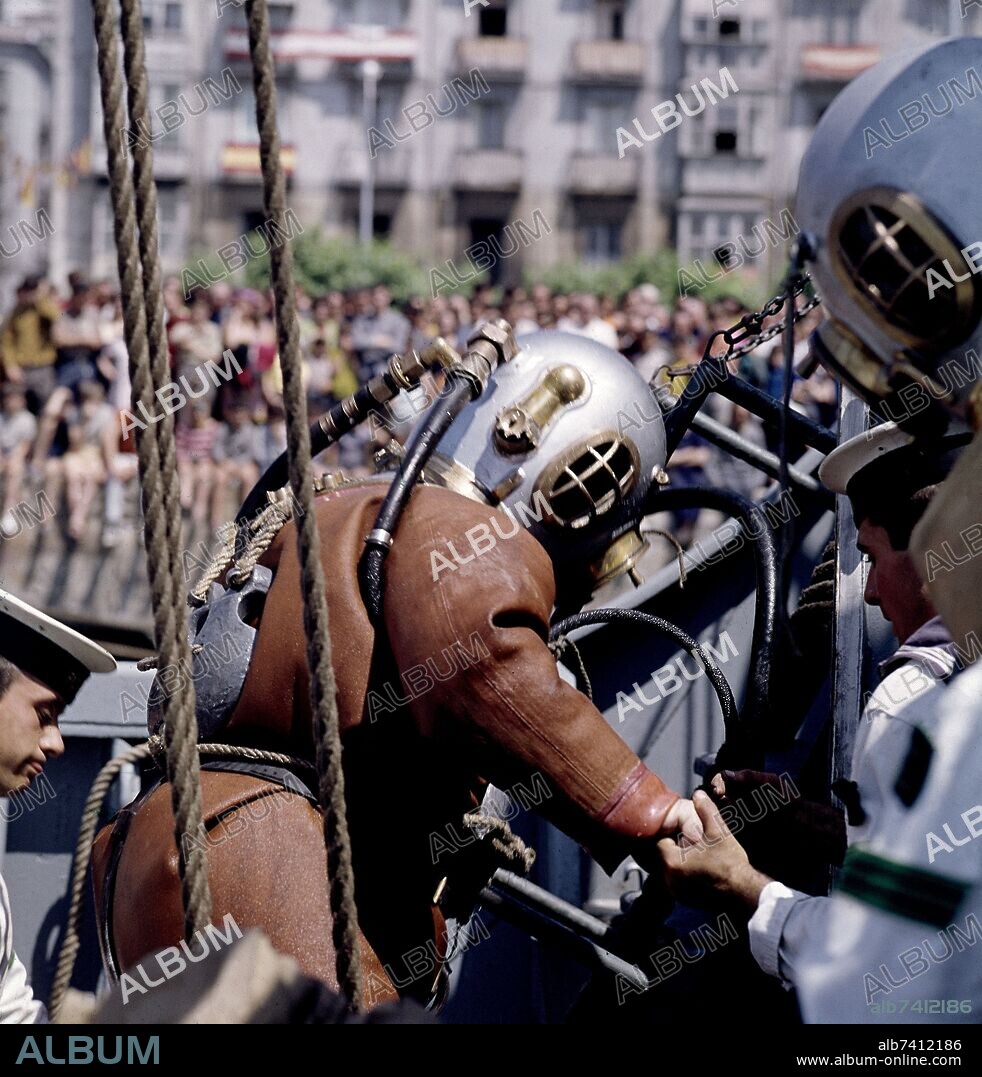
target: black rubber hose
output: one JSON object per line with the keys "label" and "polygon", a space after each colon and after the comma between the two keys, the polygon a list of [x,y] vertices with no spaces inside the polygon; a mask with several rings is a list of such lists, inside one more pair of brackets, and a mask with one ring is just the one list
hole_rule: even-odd
{"label": "black rubber hose", "polygon": [[[380,403],[371,395],[370,385],[364,385],[353,397],[354,408],[351,407],[351,399],[337,403],[323,416],[310,426],[311,456],[315,456],[326,449],[363,422],[372,411],[378,409]],[[287,453],[283,452],[270,465],[247,496],[235,517],[236,524],[253,517],[268,505],[266,493],[283,488],[289,482]],[[330,427],[334,433],[327,433]]]}
{"label": "black rubber hose", "polygon": [[476,395],[474,381],[451,375],[443,391],[412,436],[399,472],[390,486],[371,533],[366,541],[366,548],[359,564],[359,581],[362,597],[373,624],[379,627],[382,613],[384,563],[407,501],[431,455],[458,414]]}
{"label": "black rubber hose", "polygon": [[724,512],[740,520],[752,544],[756,568],[756,586],[755,609],[747,692],[734,739],[727,735],[727,754],[739,750],[742,766],[759,769],[762,762],[763,724],[769,712],[770,688],[780,619],[777,552],[774,534],[761,507],[746,497],[711,486],[655,490],[649,495],[643,514],[689,508],[710,508]]}
{"label": "black rubber hose", "polygon": [[[288,482],[288,464],[287,453],[283,452],[271,463],[244,500],[235,517],[235,524],[254,517],[268,504],[266,493],[283,488]],[[319,421],[310,425],[311,457],[315,456],[338,439],[325,435]],[[339,434],[347,433],[354,424],[350,422],[338,403],[331,412],[337,426],[348,421],[347,429],[340,429]]]}
{"label": "black rubber hose", "polygon": [[633,609],[608,608],[581,612],[567,617],[550,628],[550,641],[590,624],[622,623],[649,627],[668,636],[697,658],[704,668],[719,701],[727,737],[733,730],[737,715],[733,693],[724,675],[716,663],[711,659],[698,642],[673,623],[649,613]]}

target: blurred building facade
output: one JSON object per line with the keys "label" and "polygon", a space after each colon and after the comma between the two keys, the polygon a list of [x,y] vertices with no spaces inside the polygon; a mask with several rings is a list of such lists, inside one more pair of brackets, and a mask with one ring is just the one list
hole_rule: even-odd
{"label": "blurred building facade", "polygon": [[[371,229],[438,268],[477,242],[496,238],[507,250],[509,225],[523,220],[539,237],[494,268],[507,281],[524,269],[566,261],[604,262],[672,243],[685,263],[697,258],[709,266],[719,245],[752,235],[766,219],[778,227],[791,198],[801,154],[822,111],[847,81],[885,54],[947,34],[980,32],[979,7],[946,0],[458,0],[296,0],[270,4],[277,67],[281,133],[293,207],[305,226],[318,225],[328,234],[357,236],[360,213]],[[90,8],[84,0],[1,0],[0,10],[0,299],[27,271],[49,271],[57,280],[79,265],[97,276],[115,276],[115,263]],[[264,221],[244,6],[236,0],[143,0],[160,206],[161,254],[168,270],[234,241]],[[639,147],[619,145],[618,130],[657,132],[650,111],[707,78],[718,84],[724,66],[739,89]],[[365,110],[365,82],[378,75],[374,124]],[[373,202],[363,203],[367,171],[372,175]]]}

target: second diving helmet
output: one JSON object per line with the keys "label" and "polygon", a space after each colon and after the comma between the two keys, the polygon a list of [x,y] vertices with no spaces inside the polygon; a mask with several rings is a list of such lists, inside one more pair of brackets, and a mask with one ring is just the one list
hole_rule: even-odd
{"label": "second diving helmet", "polygon": [[981,39],[965,37],[902,52],[884,60],[849,84],[824,113],[802,162],[796,205],[798,225],[811,235],[817,256],[810,268],[828,316],[816,334],[821,361],[889,417],[913,432],[940,432],[951,414],[976,426],[982,418],[982,363],[976,351],[982,346],[982,207],[974,158],[982,149],[982,80]]}
{"label": "second diving helmet", "polygon": [[[497,368],[484,395],[464,409],[440,443],[427,468],[428,477],[467,496],[504,508],[544,546],[557,566],[590,563],[595,584],[629,570],[645,548],[636,530],[650,486],[665,464],[665,433],[661,415],[644,379],[621,354],[583,336],[555,331],[541,331],[518,338],[519,354],[510,362]],[[638,400],[647,405],[636,415]]]}

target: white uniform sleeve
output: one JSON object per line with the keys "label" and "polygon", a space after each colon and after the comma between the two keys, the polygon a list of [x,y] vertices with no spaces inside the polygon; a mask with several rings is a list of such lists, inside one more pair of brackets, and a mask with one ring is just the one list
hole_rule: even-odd
{"label": "white uniform sleeve", "polygon": [[749,939],[751,952],[758,964],[765,973],[780,979],[785,988],[793,988],[797,975],[798,956],[802,946],[810,936],[824,930],[828,899],[807,895],[774,880],[764,888],[759,899],[758,908],[749,922]]}
{"label": "white uniform sleeve", "polygon": [[3,880],[0,876],[0,1024],[17,1024],[46,1023],[47,1015],[44,1005],[35,999],[28,984],[26,970],[13,951],[12,922],[7,892]]}

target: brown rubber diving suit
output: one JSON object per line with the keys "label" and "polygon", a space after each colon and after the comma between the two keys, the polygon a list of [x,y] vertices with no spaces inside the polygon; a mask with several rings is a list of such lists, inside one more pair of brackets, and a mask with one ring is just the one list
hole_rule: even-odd
{"label": "brown rubber diving suit", "polygon": [[[443,951],[443,919],[432,899],[449,861],[432,856],[433,836],[462,832],[462,813],[473,810],[487,781],[504,790],[539,773],[549,789],[538,810],[576,839],[610,872],[630,853],[653,866],[661,823],[677,796],[643,765],[585,696],[562,681],[546,641],[556,591],[552,565],[544,549],[509,516],[441,487],[423,486],[413,492],[387,563],[384,615],[388,638],[375,635],[360,596],[356,568],[387,487],[371,480],[320,497],[317,506],[328,598],[364,968],[377,988],[370,1003],[401,993],[426,998],[433,982],[432,968],[408,975],[406,955],[421,947]],[[321,823],[317,811],[301,796],[278,797],[276,810],[242,819],[243,806],[277,792],[277,787],[247,774],[202,771],[215,924],[230,911],[239,927],[261,926],[279,950],[294,955],[306,971],[336,987]],[[242,694],[223,739],[314,758],[295,528],[289,522],[261,562],[275,570]],[[122,840],[113,871],[109,922],[115,958],[124,970],[150,952],[179,942],[183,923],[169,792],[163,785],[116,832]],[[101,913],[112,840],[110,825],[98,836],[93,864],[97,911]],[[470,560],[475,545],[487,550]]]}

